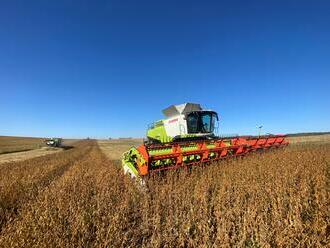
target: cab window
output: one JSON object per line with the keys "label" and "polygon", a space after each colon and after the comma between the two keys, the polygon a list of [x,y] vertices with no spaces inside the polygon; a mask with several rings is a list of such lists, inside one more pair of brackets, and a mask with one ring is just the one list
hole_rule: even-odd
{"label": "cab window", "polygon": [[188,133],[197,133],[198,131],[198,118],[199,120],[197,113],[192,113],[187,116],[187,123]]}
{"label": "cab window", "polygon": [[211,125],[212,127],[211,118],[212,120],[211,116],[213,116],[209,113],[205,113],[201,115],[201,133],[210,133],[211,131]]}

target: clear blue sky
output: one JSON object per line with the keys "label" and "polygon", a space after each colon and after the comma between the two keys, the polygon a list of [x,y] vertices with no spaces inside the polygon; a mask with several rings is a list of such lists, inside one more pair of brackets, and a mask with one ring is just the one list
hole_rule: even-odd
{"label": "clear blue sky", "polygon": [[147,124],[162,117],[161,110],[169,105],[187,102],[197,102],[218,112],[221,118],[220,133],[256,134],[256,125],[264,124],[264,132],[277,133],[316,131],[330,131],[330,1],[278,0],[270,1],[134,1],[130,0],[102,1],[42,1],[23,1],[10,0],[1,2],[0,13],[0,135],[83,137],[93,137],[144,136]]}

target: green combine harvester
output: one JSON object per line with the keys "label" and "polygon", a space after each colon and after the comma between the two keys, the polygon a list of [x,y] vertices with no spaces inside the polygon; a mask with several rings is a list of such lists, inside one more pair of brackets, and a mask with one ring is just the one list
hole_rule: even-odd
{"label": "green combine harvester", "polygon": [[217,128],[218,116],[216,112],[212,110],[202,108],[200,104],[188,103],[177,105],[173,105],[163,110],[163,112],[166,118],[155,122],[148,127],[147,134],[147,141],[143,144],[137,147],[133,147],[122,155],[122,164],[125,174],[129,174],[133,178],[141,178],[149,174],[157,172],[191,166],[207,164],[211,162],[230,157],[243,156],[248,153],[259,150],[265,150],[271,148],[276,148],[288,145],[284,135],[279,135],[232,137],[221,138],[216,136],[215,132]]}
{"label": "green combine harvester", "polygon": [[46,145],[50,147],[61,147],[62,143],[62,139],[60,138],[52,138],[45,140]]}

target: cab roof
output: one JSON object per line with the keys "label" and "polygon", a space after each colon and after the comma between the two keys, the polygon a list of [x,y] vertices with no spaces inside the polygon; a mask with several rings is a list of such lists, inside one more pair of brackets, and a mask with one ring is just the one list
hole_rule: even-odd
{"label": "cab roof", "polygon": [[192,103],[183,103],[185,104],[173,105],[172,105],[162,111],[165,116],[167,117],[171,117],[184,114],[195,111],[199,111],[203,110],[200,104]]}

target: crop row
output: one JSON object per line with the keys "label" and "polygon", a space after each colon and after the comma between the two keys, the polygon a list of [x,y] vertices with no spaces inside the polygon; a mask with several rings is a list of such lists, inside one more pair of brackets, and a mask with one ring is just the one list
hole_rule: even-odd
{"label": "crop row", "polygon": [[9,221],[15,218],[15,217],[25,205],[34,200],[36,196],[55,180],[55,179],[59,177],[75,162],[87,152],[91,148],[91,144],[85,142],[81,143],[77,143],[77,148],[52,155],[45,156],[23,161],[6,163],[0,165],[0,230]]}
{"label": "crop row", "polygon": [[328,231],[329,225],[329,145],[298,146],[263,154],[255,154],[242,159],[224,161],[202,168],[195,168],[191,171],[174,171],[162,176],[154,176],[148,179],[146,188],[142,189],[122,174],[122,170],[111,161],[107,159],[96,144],[76,150],[86,149],[83,156],[75,161],[51,183],[22,206],[15,219],[7,223],[0,236],[0,244],[9,247],[148,247],[274,247],[325,246],[329,241]]}

